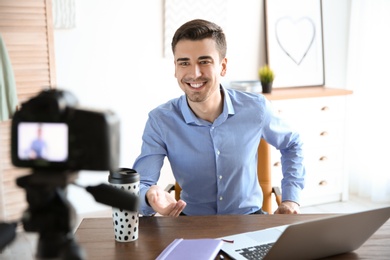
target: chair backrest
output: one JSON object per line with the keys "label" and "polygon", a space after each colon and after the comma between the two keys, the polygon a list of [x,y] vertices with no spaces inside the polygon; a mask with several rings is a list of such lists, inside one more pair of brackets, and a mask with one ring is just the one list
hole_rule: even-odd
{"label": "chair backrest", "polygon": [[273,189],[272,187],[270,155],[270,148],[267,142],[263,139],[261,139],[258,149],[258,164],[257,168],[258,180],[263,192],[263,204],[262,209],[270,213],[272,212],[272,197]]}
{"label": "chair backrest", "polygon": [[[258,150],[258,166],[257,170],[259,183],[262,189],[263,195],[263,204],[262,209],[268,213],[272,213],[272,197],[274,193],[277,205],[280,205],[281,201],[281,195],[280,188],[272,186],[271,176],[270,153],[270,148],[267,142],[262,138]],[[174,186],[169,184],[166,190],[169,191],[175,190],[175,199],[178,200],[180,199],[180,194],[181,188],[177,182],[176,182]]]}

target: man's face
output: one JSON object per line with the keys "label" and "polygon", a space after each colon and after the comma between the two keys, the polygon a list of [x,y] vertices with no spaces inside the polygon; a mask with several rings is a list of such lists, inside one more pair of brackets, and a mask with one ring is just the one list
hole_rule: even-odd
{"label": "man's face", "polygon": [[188,99],[193,102],[202,102],[207,101],[209,97],[217,91],[219,91],[220,78],[225,75],[227,59],[225,57],[221,62],[214,40],[210,39],[197,40],[199,41],[183,40],[179,41],[176,46],[174,55],[175,69],[175,76],[181,89],[184,91]]}

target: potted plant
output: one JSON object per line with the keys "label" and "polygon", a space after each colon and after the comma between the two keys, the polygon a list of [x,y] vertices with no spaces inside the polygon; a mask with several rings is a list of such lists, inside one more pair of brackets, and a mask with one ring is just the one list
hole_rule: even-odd
{"label": "potted plant", "polygon": [[262,92],[265,93],[271,93],[272,89],[272,84],[275,77],[275,75],[273,71],[269,66],[270,65],[265,65],[259,69],[259,79],[261,83],[262,87]]}

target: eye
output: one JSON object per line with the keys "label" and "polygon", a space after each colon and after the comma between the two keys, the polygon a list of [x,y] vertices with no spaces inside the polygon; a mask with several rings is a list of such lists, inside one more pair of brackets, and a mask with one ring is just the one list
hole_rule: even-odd
{"label": "eye", "polygon": [[184,62],[179,62],[178,65],[184,67],[189,65],[189,62],[183,61]]}
{"label": "eye", "polygon": [[202,65],[206,65],[212,63],[211,60],[207,60],[209,59],[205,60],[201,60],[198,62]]}

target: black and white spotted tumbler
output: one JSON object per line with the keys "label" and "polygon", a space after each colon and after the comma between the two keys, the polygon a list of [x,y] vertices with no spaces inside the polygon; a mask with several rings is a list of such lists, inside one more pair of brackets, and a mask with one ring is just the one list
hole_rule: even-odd
{"label": "black and white spotted tumbler", "polygon": [[[134,241],[138,239],[139,223],[139,216],[138,211],[133,212],[118,208],[113,207],[112,210],[113,221],[115,236],[115,240],[119,242],[129,242]],[[139,197],[140,176],[135,170],[127,168],[120,168],[116,171],[110,171],[108,180],[111,185],[115,187],[129,192]]]}

